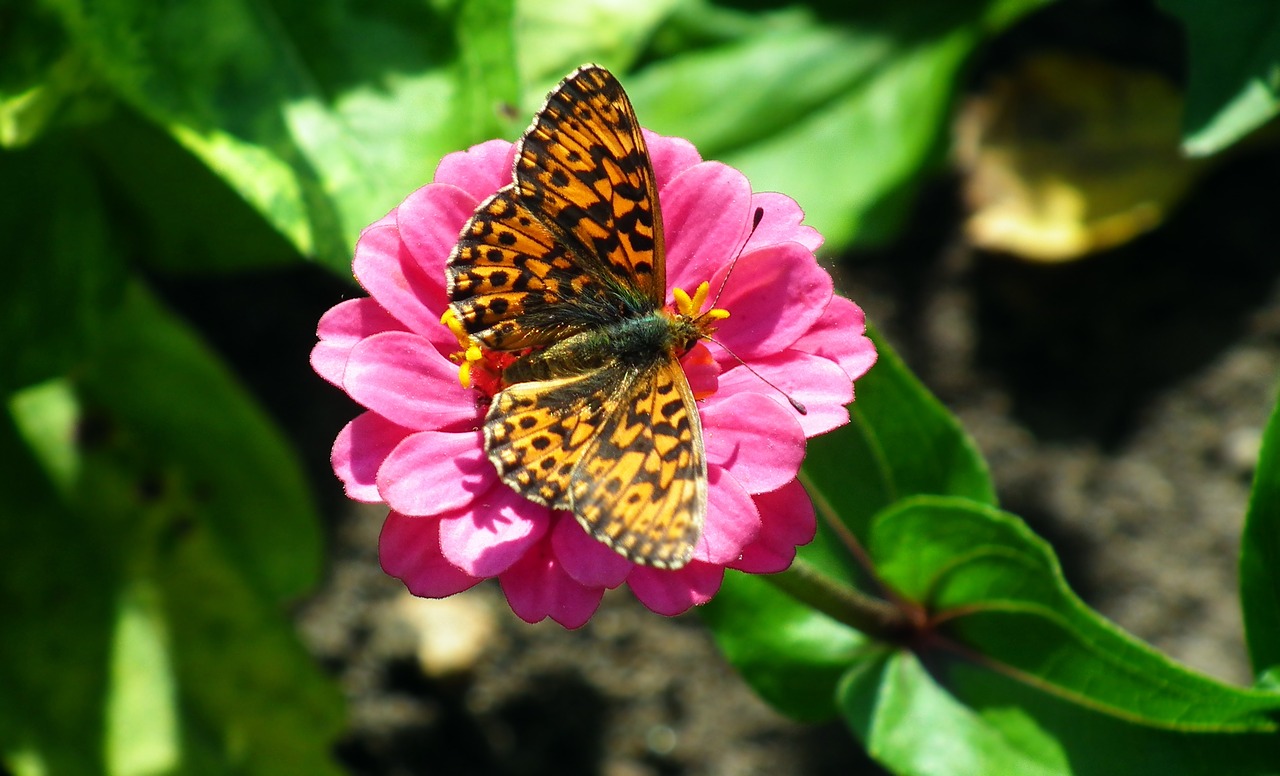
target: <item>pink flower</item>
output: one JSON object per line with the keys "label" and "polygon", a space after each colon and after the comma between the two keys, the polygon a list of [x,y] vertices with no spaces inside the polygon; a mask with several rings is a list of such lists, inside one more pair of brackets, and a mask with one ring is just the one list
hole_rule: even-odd
{"label": "pink flower", "polygon": [[[665,225],[668,285],[693,290],[705,280],[718,289],[734,256],[740,257],[716,305],[731,312],[714,336],[763,377],[807,406],[800,416],[780,394],[713,343],[696,347],[683,360],[699,402],[708,464],[708,512],[693,560],[676,571],[635,565],[586,534],[571,515],[530,502],[502,483],[482,447],[484,396],[461,385],[454,361],[459,341],[440,320],[446,308],[445,263],[461,229],[481,201],[510,181],[514,146],[504,141],[487,142],[443,158],[431,183],[414,192],[398,208],[362,232],[352,269],[370,297],[342,302],[323,315],[311,359],[313,368],[367,409],[340,432],[333,450],[332,463],[350,498],[391,507],[380,541],[382,566],[418,596],[444,597],[496,576],[515,614],[532,623],[549,616],[566,627],[578,628],[592,616],[605,590],[625,583],[649,609],[672,616],[712,598],[727,568],[766,574],[785,570],[816,529],[813,507],[796,479],[807,439],[847,423],[854,382],[875,362],[876,352],[864,333],[864,314],[854,303],[833,294],[832,280],[812,255],[822,241],[793,200],[776,193],[753,193],[744,175],[720,163],[703,162],[689,142],[647,133]],[[750,224],[757,208],[764,216],[753,233]]]}

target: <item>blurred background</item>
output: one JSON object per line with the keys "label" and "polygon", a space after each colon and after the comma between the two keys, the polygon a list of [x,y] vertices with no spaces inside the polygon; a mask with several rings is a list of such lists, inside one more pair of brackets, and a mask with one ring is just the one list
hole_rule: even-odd
{"label": "blurred background", "polygon": [[360,292],[349,276],[358,231],[429,180],[440,156],[494,136],[515,140],[553,84],[580,63],[596,60],[619,74],[647,128],[692,139],[704,156],[740,167],[757,188],[790,194],[827,238],[821,258],[906,362],[962,421],[990,462],[1003,504],[1055,545],[1074,589],[1105,615],[1193,668],[1232,682],[1249,683],[1236,592],[1236,549],[1261,434],[1280,370],[1280,220],[1277,215],[1280,18],[1266,1],[1208,10],[1191,0],[904,0],[900,3],[478,0],[18,2],[0,5],[0,232],[8,237],[0,296],[0,381],[6,401],[0,449],[0,773],[609,774],[878,773],[843,726],[788,722],[756,699],[725,663],[694,613],[668,621],[617,592],[581,631],[521,623],[488,585],[440,602],[414,600],[379,570],[376,547],[383,511],[348,503],[328,466],[329,445],[358,408],[312,373],[306,361],[321,313]]}

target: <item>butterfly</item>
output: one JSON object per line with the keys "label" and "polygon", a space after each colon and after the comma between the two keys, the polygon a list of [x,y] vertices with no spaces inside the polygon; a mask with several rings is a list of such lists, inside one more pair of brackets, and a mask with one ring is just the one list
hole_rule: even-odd
{"label": "butterfly", "polygon": [[712,332],[720,311],[697,312],[702,300],[667,310],[663,225],[652,164],[633,107],[618,80],[605,68],[586,64],[554,88],[517,145],[512,182],[480,204],[461,232],[446,269],[451,312],[476,346],[512,355],[485,416],[484,449],[504,482],[529,500],[572,513],[589,534],[633,562],[671,570],[688,563],[703,529],[707,508],[707,468],[699,410],[679,358]]}

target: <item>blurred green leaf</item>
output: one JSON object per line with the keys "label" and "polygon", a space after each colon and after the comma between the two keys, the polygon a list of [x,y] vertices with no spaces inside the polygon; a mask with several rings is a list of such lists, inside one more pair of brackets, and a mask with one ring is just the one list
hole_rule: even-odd
{"label": "blurred green leaf", "polygon": [[[806,221],[825,235],[829,250],[855,243],[874,243],[892,237],[911,200],[903,194],[936,159],[949,119],[949,108],[959,67],[988,33],[1041,3],[1037,0],[995,3],[966,0],[946,3],[850,4],[821,17],[797,7],[770,13],[742,14],[737,40],[713,40],[706,47],[676,52],[624,80],[642,122],[654,130],[691,139],[706,158],[715,158],[742,169],[757,190],[780,191],[796,199],[806,212]],[[695,5],[685,16],[704,8],[722,25],[725,11]]]}
{"label": "blurred green leaf", "polygon": [[1209,4],[1192,0],[1160,0],[1158,4],[1181,21],[1187,33],[1190,63],[1187,106],[1184,118],[1184,149],[1193,156],[1209,155],[1226,148],[1280,112],[1280,5],[1270,0],[1245,0],[1224,4]]}
{"label": "blurred green leaf", "polygon": [[1256,675],[1280,667],[1280,403],[1278,403],[1267,426],[1255,472],[1253,486],[1243,534],[1240,558],[1240,593],[1247,641],[1251,662]]}
{"label": "blurred green leaf", "polygon": [[[622,3],[611,0],[562,0],[552,3],[541,0],[516,0],[516,58],[526,91],[526,100],[520,107],[531,114],[541,105],[545,93],[558,81],[578,66],[591,62],[607,67],[620,75],[631,69],[654,33],[674,11],[691,4],[686,0],[652,0],[648,2]],[[520,129],[527,123],[527,117],[523,117]]]}
{"label": "blurred green leaf", "polygon": [[154,773],[180,766],[184,773],[337,773],[328,750],[341,725],[340,697],[303,651],[281,607],[317,581],[320,529],[297,463],[275,429],[196,339],[134,286],[120,309],[104,320],[100,337],[70,379],[33,386],[10,398],[0,438],[6,462],[3,485],[13,517],[0,522],[0,543],[18,550],[0,571],[0,594],[5,602],[6,638],[0,641],[0,749],[15,767],[46,768],[51,773]]}
{"label": "blurred green leaf", "polygon": [[512,136],[523,128],[523,116],[502,115],[504,106],[513,114],[520,101],[519,80],[515,61],[514,0],[470,0],[460,4],[456,21],[460,56],[458,82],[464,86],[457,93],[460,104],[458,114],[473,136],[480,138]]}
{"label": "blurred green leaf", "polygon": [[0,370],[0,395],[62,374],[92,347],[103,320],[118,302],[125,276],[124,265],[109,233],[99,190],[80,149],[66,141],[43,143],[14,152],[0,153],[0,177],[10,195],[0,198],[0,230],[11,237],[6,253],[6,278],[0,285],[0,354],[4,354],[4,368]]}
{"label": "blurred green leaf", "polygon": [[875,518],[869,548],[878,572],[897,592],[926,607],[941,639],[935,649],[978,662],[981,666],[1099,712],[1143,724],[1181,730],[1230,732],[1275,731],[1276,723],[1267,715],[1280,709],[1280,695],[1235,688],[1186,670],[1094,613],[1070,591],[1050,547],[1015,517],[986,505],[958,498],[922,496],[901,501]]}
{"label": "blurred green leaf", "polygon": [[[916,379],[887,344],[872,332],[880,356],[876,364],[856,385],[856,400],[851,407],[852,423],[810,442],[802,477],[820,512],[837,518],[857,536],[865,537],[872,515],[899,499],[917,493],[953,494],[993,503],[995,498],[985,463],[954,417]],[[782,712],[800,719],[823,719],[835,714],[834,697],[842,659],[845,667],[880,649],[856,631],[779,592],[765,578],[729,572],[718,595],[699,610],[711,628],[719,646],[757,692]],[[831,579],[851,586],[858,577],[845,545],[822,518],[815,541],[799,550],[800,559]],[[767,612],[776,626],[761,629],[759,612]]]}
{"label": "blurred green leaf", "polygon": [[134,287],[128,304],[104,331],[101,347],[92,363],[87,365],[79,382],[84,402],[108,411],[111,425],[126,429],[132,443],[148,457],[146,475],[175,478],[187,493],[221,552],[268,601],[284,603],[317,583],[321,564],[321,537],[310,493],[292,450],[270,421],[209,351],[142,291]]}
{"label": "blurred green leaf", "polygon": [[119,96],[170,134],[228,182],[304,254],[317,255],[345,273],[357,233],[427,180],[440,156],[479,139],[448,110],[456,90],[448,66],[455,56],[449,17],[424,5],[412,7],[389,0],[359,4],[333,3],[318,10],[314,4],[284,0],[268,5],[241,0],[205,0],[165,5],[129,0],[103,5],[66,0],[56,6],[75,46]]}
{"label": "blurred green leaf", "polygon": [[[0,563],[0,607],[3,611],[4,635],[0,640],[0,756],[6,766],[20,774],[102,774],[100,742],[104,731],[104,708],[113,614],[112,592],[119,583],[118,557],[102,550],[111,539],[99,525],[71,508],[33,455],[9,406],[0,415],[0,490],[5,496],[5,516],[0,521],[0,545],[6,548],[4,563]],[[33,423],[46,408],[59,413],[46,401],[29,402],[25,410]],[[49,433],[57,433],[57,421],[42,423]]]}

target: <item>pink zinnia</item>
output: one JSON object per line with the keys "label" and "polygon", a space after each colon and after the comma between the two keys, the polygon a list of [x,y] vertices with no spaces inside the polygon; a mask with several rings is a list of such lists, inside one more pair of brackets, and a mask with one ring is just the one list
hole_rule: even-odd
{"label": "pink zinnia", "polygon": [[[447,307],[444,266],[461,230],[479,203],[511,181],[515,145],[492,140],[442,159],[433,180],[363,232],[355,250],[353,273],[371,297],[341,302],[321,319],[311,365],[368,410],[342,429],[333,448],[332,463],[350,498],[391,507],[379,544],[383,568],[420,597],[444,597],[467,589],[484,579],[496,576],[515,614],[532,623],[549,616],[566,627],[578,628],[593,615],[605,590],[625,583],[649,609],[672,616],[710,599],[719,588],[725,567],[759,574],[783,571],[816,530],[813,508],[797,477],[807,439],[847,423],[853,384],[877,358],[858,305],[833,294],[833,282],[812,255],[822,241],[793,200],[777,193],[753,193],[744,175],[718,162],[703,162],[691,143],[646,132],[665,226],[668,289],[719,288],[734,257],[738,257],[716,306],[732,314],[718,325],[715,338],[776,387],[771,387],[714,343],[696,346],[682,361],[699,402],[708,466],[708,503],[705,526],[691,562],[676,571],[635,565],[587,534],[572,515],[530,502],[505,485],[484,452],[481,430],[489,397],[459,382],[458,339],[440,320]],[[798,415],[779,390],[802,402],[808,414]],[[753,232],[750,224],[758,208],[764,216]]]}

